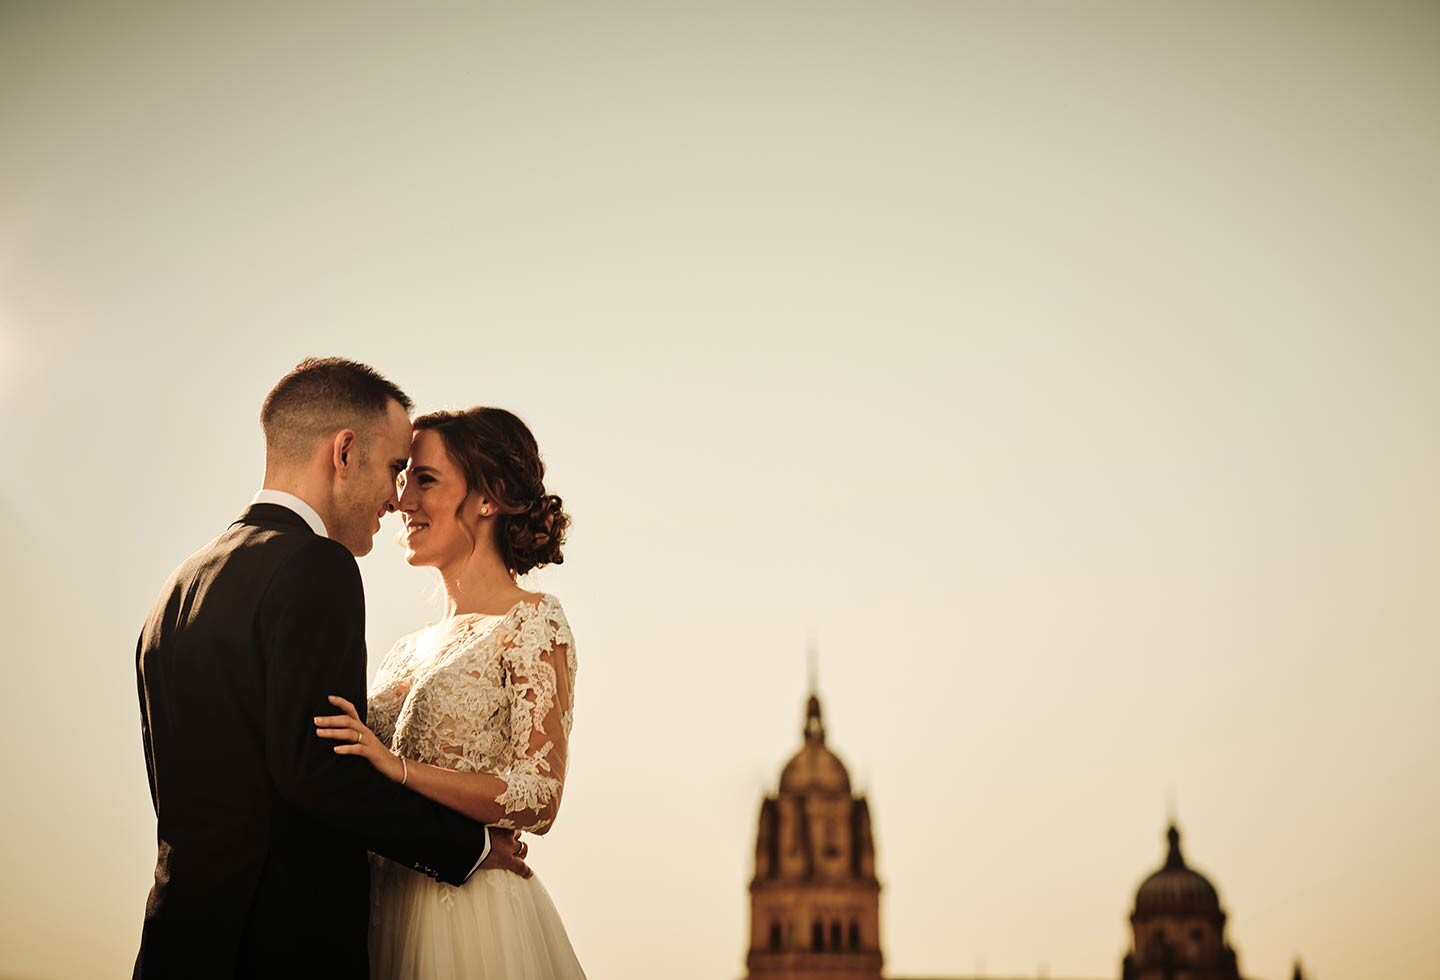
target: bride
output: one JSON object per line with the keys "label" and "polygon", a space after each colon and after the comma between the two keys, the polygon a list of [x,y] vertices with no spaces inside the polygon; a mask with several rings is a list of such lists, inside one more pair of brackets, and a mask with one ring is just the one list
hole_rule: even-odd
{"label": "bride", "polygon": [[[350,701],[329,698],[344,714],[316,719],[317,735],[340,742],[334,752],[361,756],[394,781],[485,824],[544,835],[556,819],[565,777],[576,665],[573,638],[558,599],[518,588],[516,577],[540,565],[563,562],[561,547],[570,518],[543,485],[544,469],[534,437],[519,417],[499,408],[473,408],[465,411],[432,413],[416,419],[410,464],[399,500],[405,524],[402,539],[407,563],[440,570],[447,612],[442,622],[400,639],[385,658],[368,692],[368,728]],[[376,980],[503,978],[507,980],[567,980],[584,977],[557,911],[539,879],[502,871],[477,872],[459,889],[372,855],[371,973]]]}

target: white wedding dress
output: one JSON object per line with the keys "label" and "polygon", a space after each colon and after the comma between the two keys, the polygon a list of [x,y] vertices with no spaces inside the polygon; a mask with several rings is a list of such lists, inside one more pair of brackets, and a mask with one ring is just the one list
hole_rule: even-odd
{"label": "white wedding dress", "polygon": [[[501,777],[507,787],[497,799],[507,815],[498,825],[533,832],[549,826],[559,805],[564,782],[576,665],[573,638],[558,600],[546,594],[537,601],[522,601],[502,616],[464,615],[402,638],[386,656],[368,692],[368,723],[377,736],[402,757],[460,771],[485,771]],[[561,919],[538,876],[527,879],[506,871],[476,871],[464,886],[452,887],[372,854],[371,973],[374,980],[584,980]]]}

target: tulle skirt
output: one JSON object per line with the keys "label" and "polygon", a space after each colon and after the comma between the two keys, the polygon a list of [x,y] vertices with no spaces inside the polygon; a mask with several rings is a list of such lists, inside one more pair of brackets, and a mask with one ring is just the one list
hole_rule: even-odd
{"label": "tulle skirt", "polygon": [[477,871],[463,887],[453,887],[371,855],[372,901],[370,932],[371,977],[375,980],[583,980],[584,976],[557,911],[538,877],[525,879],[506,871]]}

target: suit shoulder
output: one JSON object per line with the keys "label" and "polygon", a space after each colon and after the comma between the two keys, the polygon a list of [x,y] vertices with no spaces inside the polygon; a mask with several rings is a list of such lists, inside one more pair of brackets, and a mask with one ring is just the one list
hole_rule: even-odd
{"label": "suit shoulder", "polygon": [[226,532],[212,539],[188,555],[172,569],[161,588],[157,602],[163,602],[175,592],[189,587],[198,581],[214,577],[216,570],[224,566],[235,546],[231,532]]}
{"label": "suit shoulder", "polygon": [[280,559],[275,582],[310,589],[330,590],[334,588],[359,587],[361,580],[357,562],[349,550],[332,539],[312,534],[287,534],[285,554]]}
{"label": "suit shoulder", "polygon": [[310,533],[296,533],[284,535],[291,547],[290,561],[313,564],[319,566],[345,567],[358,570],[358,565],[354,556],[345,546],[330,538]]}
{"label": "suit shoulder", "polygon": [[238,523],[194,556],[202,567],[202,574],[214,578],[228,578],[231,583],[245,583],[242,589],[262,598],[266,596],[355,592],[362,595],[359,570],[353,555],[340,543],[304,529],[276,528]]}

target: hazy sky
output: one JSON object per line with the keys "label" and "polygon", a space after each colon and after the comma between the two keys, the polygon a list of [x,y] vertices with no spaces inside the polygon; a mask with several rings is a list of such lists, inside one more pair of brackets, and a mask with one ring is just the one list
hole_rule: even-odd
{"label": "hazy sky", "polygon": [[[595,980],[729,980],[742,974],[757,805],[800,740],[807,634],[816,636],[830,739],[869,796],[876,826],[888,973],[1118,976],[1135,885],[1161,861],[1168,800],[1178,810],[1190,858],[1218,884],[1245,974],[1280,980],[1298,954],[1318,980],[1440,978],[1440,675],[1435,591],[1440,579],[1440,7],[1389,3],[826,3],[424,5],[0,3],[0,517],[8,750],[0,754],[0,976],[63,978],[123,975],[134,953],[155,850],[133,682],[133,639],[165,574],[240,512],[260,480],[259,401],[302,356],[337,353],[374,363],[424,408],[503,404],[531,422],[575,523],[565,564],[532,577],[562,599],[578,638],[578,702],[565,809],[531,854]],[[397,636],[433,618],[430,577],[401,563],[391,520],[364,569],[372,665]]]}

